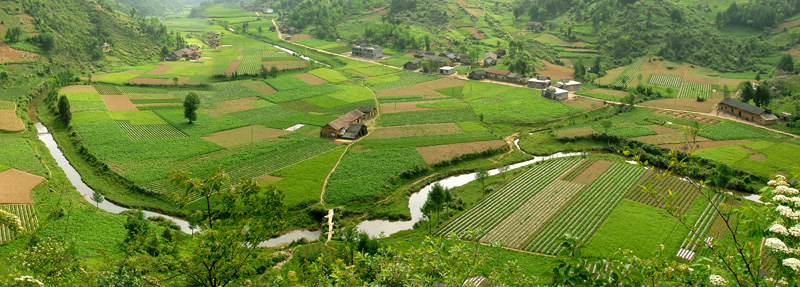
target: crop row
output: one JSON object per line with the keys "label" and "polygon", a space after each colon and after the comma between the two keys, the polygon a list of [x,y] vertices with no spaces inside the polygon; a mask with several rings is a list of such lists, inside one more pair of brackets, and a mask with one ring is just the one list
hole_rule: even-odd
{"label": "crop row", "polygon": [[582,162],[567,173],[562,179],[567,181],[571,181],[588,169],[598,160],[595,159],[589,159],[582,161]]}
{"label": "crop row", "polygon": [[267,51],[265,51],[262,53],[262,57],[265,58],[279,58],[290,57],[292,56],[287,53],[283,52]]}
{"label": "crop row", "polygon": [[640,57],[635,60],[630,66],[625,69],[621,75],[616,78],[612,84],[612,86],[619,87],[627,87],[634,79],[634,78],[643,64],[646,57]]}
{"label": "crop row", "polygon": [[669,75],[653,74],[649,80],[649,84],[667,87],[680,88],[682,81],[682,76]]}
{"label": "crop row", "polygon": [[711,85],[707,84],[694,83],[688,82],[684,82],[681,87],[677,97],[682,98],[710,98],[712,95],[712,89]]}
{"label": "crop row", "polygon": [[325,203],[334,204],[342,204],[353,201],[364,200],[378,197],[401,174],[410,170],[418,170],[427,164],[419,152],[412,148],[398,148],[396,149],[383,149],[364,152],[351,152],[346,154],[339,165],[331,176],[325,191],[324,198]]}
{"label": "crop row", "polygon": [[[223,168],[229,176],[230,182],[232,185],[240,184],[244,178],[255,178],[293,165],[328,151],[338,146],[322,141],[314,141],[288,148],[279,148],[269,152],[261,154],[256,159],[239,163],[232,166],[224,165]],[[141,185],[143,188],[152,192],[160,194],[169,194],[181,190],[178,186],[166,180],[160,180]],[[199,196],[193,196],[190,201],[199,198]]]}
{"label": "crop row", "polygon": [[[12,205],[0,205],[0,209],[7,211],[18,216],[23,226],[27,230],[31,230],[35,229],[38,224],[38,219],[33,205],[29,204],[14,204]],[[0,244],[3,244],[14,239],[16,235],[9,229],[5,226],[0,225]]]}
{"label": "crop row", "polygon": [[540,230],[554,217],[578,195],[585,185],[562,180],[556,180],[536,194],[516,211],[480,240],[485,243],[496,242],[501,242],[506,247],[520,249]]}
{"label": "crop row", "polygon": [[102,95],[123,95],[123,92],[118,88],[114,86],[104,85],[93,85],[94,88]]}
{"label": "crop row", "polygon": [[472,109],[466,108],[460,109],[432,110],[384,114],[380,121],[380,126],[394,126],[420,124],[428,124],[450,122],[476,122],[477,118]]}
{"label": "crop row", "polygon": [[411,72],[402,72],[395,75],[401,79],[392,81],[380,83],[376,83],[370,86],[371,89],[375,91],[383,91],[407,87],[413,86],[417,84],[434,80],[439,79],[438,76],[429,75],[421,73]]}
{"label": "crop row", "polygon": [[[660,208],[665,208],[665,199],[660,196],[664,196],[669,193],[673,193],[673,206],[684,213],[692,204],[698,195],[691,184],[677,177],[669,175],[660,179],[656,173],[648,172],[648,174],[635,186],[628,192],[627,198],[641,203]],[[646,186],[652,181],[651,191],[655,193],[656,197],[645,191],[642,186]]]}
{"label": "crop row", "polygon": [[549,254],[557,254],[561,249],[558,241],[564,234],[569,233],[586,242],[600,226],[623,198],[627,192],[644,174],[645,170],[639,166],[624,164],[615,164],[591,184],[568,206],[526,246],[525,250]]}
{"label": "crop row", "polygon": [[237,74],[258,74],[260,69],[261,60],[261,56],[257,55],[245,55],[237,70]]}
{"label": "crop row", "polygon": [[705,244],[706,239],[704,236],[711,227],[714,221],[717,217],[717,214],[714,205],[718,205],[725,200],[725,196],[720,193],[716,193],[712,196],[711,200],[693,226],[693,231],[690,231],[680,248],[676,256],[690,260],[694,259],[695,251],[698,246]]}
{"label": "crop row", "polygon": [[535,166],[491,195],[461,216],[452,221],[438,232],[441,236],[452,232],[461,234],[469,228],[480,228],[485,231],[492,230],[527,201],[534,196],[543,188],[561,176],[580,161],[576,157],[545,162]]}
{"label": "crop row", "polygon": [[242,51],[240,55],[248,56],[253,55],[261,57],[263,53],[263,46],[258,45],[254,45],[252,46],[245,46]]}
{"label": "crop row", "polygon": [[186,137],[186,135],[179,130],[169,124],[149,125],[131,125],[129,121],[123,121],[117,120],[116,123],[119,128],[123,130],[130,140],[134,141],[151,140],[156,140],[176,138]]}

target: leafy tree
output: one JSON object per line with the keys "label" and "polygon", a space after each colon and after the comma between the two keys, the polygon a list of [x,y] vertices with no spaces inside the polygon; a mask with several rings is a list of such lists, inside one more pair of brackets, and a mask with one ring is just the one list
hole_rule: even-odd
{"label": "leafy tree", "polygon": [[42,33],[35,36],[31,39],[31,41],[38,44],[43,50],[48,51],[52,50],[54,46],[55,42],[54,41],[54,37],[52,33]]}
{"label": "leafy tree", "polygon": [[436,226],[440,225],[439,224],[440,218],[440,214],[445,204],[449,198],[449,191],[443,187],[439,183],[435,183],[428,195],[427,200],[423,206],[421,210],[430,211],[425,214],[430,214],[430,212],[435,212],[437,216],[437,221]]}
{"label": "leafy tree", "polygon": [[[246,179],[243,183],[232,188],[224,188],[218,189],[219,199],[215,207],[219,214],[219,224],[200,234],[199,238],[190,255],[181,260],[181,271],[186,277],[189,285],[200,286],[228,286],[235,282],[239,282],[248,276],[256,275],[260,260],[256,256],[259,249],[257,245],[285,227],[286,206],[283,202],[284,194],[273,186],[261,187],[253,179]],[[218,169],[211,175],[218,178],[225,173]]]}
{"label": "leafy tree", "polygon": [[160,56],[163,58],[165,58],[171,54],[170,50],[169,49],[165,44],[163,47],[162,45],[160,52]]}
{"label": "leafy tree", "polygon": [[782,71],[791,73],[794,72],[794,57],[791,55],[787,54],[783,54],[783,55],[780,59],[777,65],[777,68]]}
{"label": "leafy tree", "polygon": [[8,29],[6,33],[6,37],[5,37],[8,43],[16,43],[22,40],[21,38],[22,38],[24,32],[20,27],[16,26]]}
{"label": "leafy tree", "polygon": [[276,78],[278,76],[279,72],[279,71],[275,65],[272,65],[270,68],[269,73],[272,78]]}
{"label": "leafy tree", "polygon": [[175,86],[179,85],[178,84],[179,79],[176,75],[176,77],[173,77],[172,80]]}
{"label": "leafy tree", "polygon": [[176,193],[174,199],[178,204],[184,207],[189,204],[189,199],[197,196],[201,196],[205,198],[207,207],[206,212],[209,228],[213,229],[213,221],[212,210],[210,200],[211,196],[223,190],[230,189],[227,187],[229,180],[228,175],[219,166],[205,178],[192,177],[191,173],[183,171],[172,171],[168,178],[173,182],[184,188],[183,192]]}
{"label": "leafy tree", "polygon": [[70,104],[68,98],[63,95],[59,98],[57,106],[58,107],[59,115],[62,121],[66,124],[70,124],[72,115],[71,116]]}
{"label": "leafy tree", "polygon": [[504,165],[499,168],[498,167],[498,171],[502,176],[503,182],[507,181],[506,180],[506,172],[508,172],[510,168],[510,166],[508,165]]}
{"label": "leafy tree", "polygon": [[739,88],[741,101],[745,102],[749,102],[751,100],[755,98],[755,91],[751,82],[747,81],[744,81],[739,84]]}
{"label": "leafy tree", "polygon": [[601,62],[602,60],[600,56],[596,56],[598,57],[595,57],[592,67],[592,71],[597,74],[600,74],[601,72]]}
{"label": "leafy tree", "polygon": [[600,122],[601,125],[604,129],[604,133],[606,133],[607,134],[609,129],[613,126],[613,122],[609,120],[604,120]]}
{"label": "leafy tree", "polygon": [[125,225],[127,232],[126,242],[133,242],[134,240],[138,240],[146,236],[150,229],[150,226],[145,218],[144,213],[140,210],[133,210],[127,212],[127,217]]}
{"label": "leafy tree", "polygon": [[482,169],[475,173],[475,179],[481,182],[482,187],[482,191],[485,195],[486,191],[485,183],[486,177],[487,179],[489,175],[487,170],[483,169]]}
{"label": "leafy tree", "polygon": [[768,107],[769,104],[771,99],[771,94],[766,84],[763,83],[757,87],[753,100],[755,105],[764,108]]}
{"label": "leafy tree", "polygon": [[104,196],[99,192],[95,190],[92,196],[92,199],[95,203],[96,201],[96,207],[99,208],[99,204],[103,202],[104,200]]}
{"label": "leafy tree", "polygon": [[577,62],[573,65],[575,77],[578,79],[584,79],[585,73],[586,75],[586,70],[582,58],[579,58]]}
{"label": "leafy tree", "polygon": [[193,124],[193,121],[197,119],[197,115],[196,111],[200,105],[200,100],[197,94],[193,92],[189,92],[189,93],[185,99],[183,104],[184,108],[184,117],[189,120],[189,124]]}

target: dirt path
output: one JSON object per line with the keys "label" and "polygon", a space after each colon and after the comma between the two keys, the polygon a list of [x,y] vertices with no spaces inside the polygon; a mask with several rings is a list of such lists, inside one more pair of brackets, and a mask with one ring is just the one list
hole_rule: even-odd
{"label": "dirt path", "polygon": [[[342,160],[352,146],[361,140],[369,136],[372,132],[368,132],[368,134],[350,143],[342,154],[337,161],[335,165],[331,170],[324,181],[322,191],[320,197],[320,202],[323,206],[325,204],[324,197],[329,180],[332,175],[338,167],[342,161]],[[378,105],[378,98],[374,91],[368,88],[366,88],[370,90],[373,95],[374,100],[376,105],[375,110],[377,111],[376,115],[373,119],[369,119],[374,123],[378,121],[377,120],[382,114],[380,109],[380,105]],[[363,78],[360,84],[365,87]]]}

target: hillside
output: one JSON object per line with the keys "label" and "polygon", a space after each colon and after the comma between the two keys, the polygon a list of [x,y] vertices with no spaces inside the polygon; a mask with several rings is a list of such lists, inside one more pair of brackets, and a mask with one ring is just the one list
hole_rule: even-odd
{"label": "hillside", "polygon": [[[19,3],[6,1],[2,3],[0,14],[5,23],[0,31],[3,35],[3,39],[14,49],[42,55],[57,66],[74,67],[85,67],[89,66],[100,67],[119,61],[124,64],[131,64],[155,58],[159,47],[169,39],[166,29],[158,20],[138,16],[133,17],[114,11],[111,6],[97,4],[102,2],[91,0],[41,1],[37,0]],[[104,52],[101,46],[105,43],[110,44],[110,50]]]}
{"label": "hillside", "polygon": [[172,14],[178,12],[183,8],[182,4],[175,0],[118,0],[113,2],[117,10],[126,11],[130,11],[131,8],[135,9],[140,13],[151,16],[160,16],[168,14]]}

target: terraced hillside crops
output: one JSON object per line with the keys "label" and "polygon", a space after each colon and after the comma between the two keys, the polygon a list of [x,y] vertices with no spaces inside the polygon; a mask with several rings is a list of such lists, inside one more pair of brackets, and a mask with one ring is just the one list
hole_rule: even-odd
{"label": "terraced hillside crops", "polygon": [[624,88],[628,86],[635,78],[639,71],[639,70],[645,61],[645,57],[640,57],[635,60],[630,66],[626,68],[620,76],[615,79],[611,86]]}
{"label": "terraced hillside crops", "polygon": [[[35,210],[33,204],[10,204],[8,205],[0,205],[0,209],[5,210],[13,214],[17,215],[20,219],[24,228],[29,231],[33,230],[37,227],[38,223],[38,218]],[[4,226],[0,226],[0,244],[2,244],[12,240],[16,237],[8,228]]]}
{"label": "terraced hillside crops", "polygon": [[703,212],[693,226],[693,231],[690,231],[680,248],[676,256],[684,259],[691,260],[694,258],[698,247],[710,242],[714,238],[706,237],[705,236],[713,224],[718,215],[712,205],[718,205],[725,200],[725,196],[719,193],[715,193],[711,199],[712,201],[706,207]]}
{"label": "terraced hillside crops", "polygon": [[679,88],[682,83],[682,76],[669,75],[653,74],[650,78],[648,83],[651,84],[660,86],[667,87]]}
{"label": "terraced hillside crops", "polygon": [[562,249],[557,242],[564,234],[569,233],[584,241],[588,240],[612,211],[617,204],[623,199],[627,192],[646,171],[641,167],[627,164],[614,164],[591,184],[569,205],[560,213],[524,247],[525,250],[554,255]]}
{"label": "terraced hillside crops", "polygon": [[151,140],[167,139],[185,137],[187,136],[171,125],[167,124],[153,125],[133,125],[128,121],[118,121],[116,123],[132,141]]}
{"label": "terraced hillside crops", "polygon": [[469,228],[480,228],[485,231],[490,231],[499,225],[526,202],[532,198],[542,189],[571,169],[580,161],[576,157],[545,162],[533,167],[522,175],[499,190],[440,230],[437,234],[444,235],[454,232],[462,233]]}
{"label": "terraced hillside crops", "polygon": [[703,99],[711,98],[712,94],[712,89],[711,85],[707,84],[694,83],[688,82],[684,82],[681,86],[678,96],[680,98],[705,98]]}
{"label": "terraced hillside crops", "polygon": [[[697,197],[698,193],[691,184],[681,179],[674,176],[667,176],[660,179],[655,172],[648,172],[628,193],[627,198],[635,201],[655,207],[664,208],[664,199],[658,195],[674,194],[673,202],[673,206],[682,212],[684,212],[690,207]],[[648,186],[652,181],[651,191],[655,193],[654,195],[644,191],[643,186]]]}

